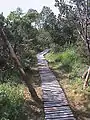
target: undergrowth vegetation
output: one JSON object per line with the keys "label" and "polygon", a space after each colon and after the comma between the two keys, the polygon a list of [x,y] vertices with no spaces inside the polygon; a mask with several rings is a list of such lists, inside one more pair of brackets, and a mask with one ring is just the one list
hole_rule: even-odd
{"label": "undergrowth vegetation", "polygon": [[78,78],[82,78],[81,77],[85,69],[87,69],[87,66],[89,65],[84,64],[82,59],[74,48],[73,49],[71,48],[67,49],[65,51],[56,53],[52,52],[51,52],[46,55],[46,59],[48,60],[50,66],[54,69],[60,70],[64,73],[69,75],[68,76],[70,80],[74,80]]}
{"label": "undergrowth vegetation", "polygon": [[46,56],[47,60],[51,63],[55,63],[56,64],[56,68],[61,68],[61,67],[65,68],[65,71],[68,72],[69,72],[70,69],[72,71],[74,64],[75,66],[78,62],[78,64],[81,62],[80,59],[76,53],[74,49],[69,49],[71,50],[67,49],[67,50],[63,52],[55,53],[52,52],[47,54]]}
{"label": "undergrowth vegetation", "polygon": [[4,83],[0,85],[0,120],[12,120],[10,119],[16,120],[20,120],[20,119],[24,120],[26,116],[25,114],[24,101],[24,97],[23,90],[24,92],[24,87],[23,85],[19,85],[15,86],[10,84],[11,83]]}
{"label": "undergrowth vegetation", "polygon": [[[0,120],[42,120],[44,119],[44,115],[43,110],[40,106],[36,104],[36,102],[32,99],[31,94],[30,94],[28,89],[27,86],[21,83],[20,80],[21,79],[17,77],[19,76],[16,76],[16,72],[15,75],[13,72],[13,77],[11,74],[10,79],[11,80],[7,79],[8,80],[3,82],[5,83],[0,84]],[[30,83],[31,81],[34,87],[35,87],[36,91],[42,100],[41,96],[42,92],[40,86],[40,81],[39,81],[40,79],[38,73],[38,71],[34,71],[28,74],[30,74]],[[17,82],[18,78],[19,80],[19,82],[18,80]]]}

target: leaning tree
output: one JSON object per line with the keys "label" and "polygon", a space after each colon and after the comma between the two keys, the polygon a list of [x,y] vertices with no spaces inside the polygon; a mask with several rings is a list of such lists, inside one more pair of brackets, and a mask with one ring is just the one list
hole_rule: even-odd
{"label": "leaning tree", "polygon": [[[27,21],[24,20],[26,20],[26,16],[21,17],[21,12],[19,12],[20,10],[17,12],[19,13],[15,12],[11,13],[8,19],[6,20],[3,15],[2,13],[0,16],[0,48],[2,51],[2,52],[0,51],[1,60],[3,55],[4,59],[5,58],[5,54],[7,54],[7,57],[5,60],[8,60],[6,59],[9,58],[11,59],[7,59],[9,60],[12,59],[13,61],[14,62],[10,64],[13,64],[15,68],[19,70],[20,73],[22,78],[22,82],[24,82],[27,86],[32,97],[36,102],[41,103],[41,99],[38,96],[35,90],[32,85],[29,81],[29,79],[25,72],[23,67],[21,63],[20,57],[17,57],[20,55],[16,53],[18,53],[18,49],[16,49],[18,45],[23,42],[24,39],[28,37],[29,39],[29,36],[27,36],[29,33],[30,32],[31,35],[31,31],[25,31],[27,30],[32,29],[33,31],[32,25],[31,27],[31,22],[29,18],[27,16]],[[3,63],[0,63],[1,64],[3,65],[4,63],[4,61],[0,61]],[[32,20],[32,15],[30,16],[30,13],[29,16]],[[20,31],[20,29],[22,31],[22,35]],[[1,70],[3,67],[2,65],[2,68],[0,68]],[[28,23],[29,21],[30,23],[30,24]],[[23,23],[23,27],[22,25]],[[10,60],[9,62],[11,62]],[[18,43],[19,41],[19,44]]]}

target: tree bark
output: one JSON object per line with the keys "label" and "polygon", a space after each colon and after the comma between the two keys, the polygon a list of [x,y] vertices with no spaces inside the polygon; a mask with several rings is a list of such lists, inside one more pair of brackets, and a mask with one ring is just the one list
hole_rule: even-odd
{"label": "tree bark", "polygon": [[86,31],[85,29],[86,35],[86,40],[89,53],[89,57],[90,55],[90,47],[88,37],[88,32],[87,28],[88,24],[87,25],[88,21],[88,0],[85,2],[87,3],[86,8]]}
{"label": "tree bark", "polygon": [[90,68],[89,66],[88,70],[85,71],[82,77],[82,79],[86,79],[84,81],[83,89],[86,89],[84,88],[88,87],[89,83],[88,85],[88,81],[90,76]]}
{"label": "tree bark", "polygon": [[9,50],[10,54],[10,55],[14,61],[17,66],[18,70],[19,70],[22,77],[22,79],[26,84],[29,90],[29,92],[30,92],[32,97],[36,102],[41,103],[42,103],[41,99],[39,98],[35,90],[31,84],[29,83],[29,79],[24,70],[22,66],[15,53],[9,41],[8,40],[6,35],[5,34],[4,30],[2,28],[1,30],[1,36],[4,42],[7,46]]}

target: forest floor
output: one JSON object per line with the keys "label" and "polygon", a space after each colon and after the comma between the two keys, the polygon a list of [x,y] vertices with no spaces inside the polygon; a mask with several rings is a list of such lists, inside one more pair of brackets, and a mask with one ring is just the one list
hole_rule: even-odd
{"label": "forest floor", "polygon": [[[27,86],[24,91],[24,97],[26,102],[24,103],[26,103],[26,107],[28,111],[28,115],[30,115],[30,120],[44,120],[44,111],[42,107],[40,106],[42,105],[37,104],[32,98],[29,92]],[[38,69],[37,67],[33,67],[35,68],[31,68],[30,72],[29,70],[28,73],[30,80],[30,82],[33,86],[35,89],[37,94],[42,101],[42,93],[41,82]]]}
{"label": "forest floor", "polygon": [[[83,65],[81,64],[78,69],[75,63],[76,69],[77,70],[76,72],[74,68],[72,71],[71,73],[71,71],[67,72],[66,69],[66,67],[63,67],[60,60],[58,58],[62,59],[60,58],[62,57],[58,57],[58,53],[57,55],[53,53],[50,53],[46,55],[46,59],[48,60],[49,64],[49,66],[54,74],[56,76],[59,83],[62,87],[62,88],[66,95],[67,99],[74,114],[77,119],[78,120],[90,120],[90,87],[86,88],[86,90],[81,89],[83,88],[83,82],[80,76],[81,76],[81,71],[85,70],[85,66],[87,65]],[[71,75],[74,75],[74,78],[70,78]],[[65,62],[68,58],[67,56],[67,59],[65,57]],[[81,65],[81,69],[80,67]],[[77,71],[77,75],[76,73]],[[63,60],[64,62],[64,59]],[[77,63],[78,65],[78,62]]]}

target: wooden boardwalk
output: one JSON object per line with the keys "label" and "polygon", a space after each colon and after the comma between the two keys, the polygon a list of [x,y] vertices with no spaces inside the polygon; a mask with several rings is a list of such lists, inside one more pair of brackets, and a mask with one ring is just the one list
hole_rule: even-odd
{"label": "wooden boardwalk", "polygon": [[43,97],[44,105],[45,119],[48,120],[77,120],[74,117],[74,116],[70,108],[65,96],[63,91],[58,82],[56,79],[56,78],[49,68],[48,65],[47,61],[45,60],[44,55],[49,51],[47,50],[46,50],[42,52],[37,55],[38,62],[38,66],[41,79],[42,83]]}

